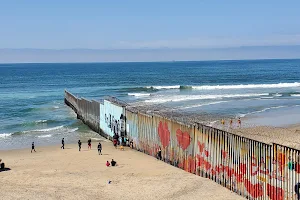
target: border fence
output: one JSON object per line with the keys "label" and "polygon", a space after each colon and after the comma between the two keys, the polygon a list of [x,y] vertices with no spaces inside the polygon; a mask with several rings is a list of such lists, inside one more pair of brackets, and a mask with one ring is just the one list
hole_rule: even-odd
{"label": "border fence", "polygon": [[77,118],[80,119],[95,131],[106,138],[111,139],[115,133],[132,141],[135,149],[155,157],[160,147],[161,148],[163,161],[191,173],[208,178],[248,199],[280,200],[291,199],[299,200],[300,196],[299,192],[300,188],[300,151],[295,149],[277,144],[267,144],[195,122],[191,124],[191,120],[181,121],[176,120],[176,118],[163,114],[135,109],[115,98],[107,98],[103,102],[93,101],[77,97],[65,90],[65,103],[73,109],[77,114]]}

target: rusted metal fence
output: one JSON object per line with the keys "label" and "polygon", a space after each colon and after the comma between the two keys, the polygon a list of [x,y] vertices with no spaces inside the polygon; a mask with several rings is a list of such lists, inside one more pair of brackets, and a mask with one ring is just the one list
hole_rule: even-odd
{"label": "rusted metal fence", "polygon": [[277,144],[267,144],[195,122],[180,120],[175,117],[169,117],[165,114],[161,115],[156,112],[147,112],[147,110],[132,109],[131,107],[123,103],[119,103],[115,98],[104,100],[103,104],[94,101],[90,101],[76,97],[66,91],[66,100],[72,105],[74,110],[81,115],[85,122],[93,123],[97,121],[99,128],[107,135],[112,136],[116,134],[122,135],[133,141],[134,148],[149,155],[157,157],[157,152],[161,149],[163,161],[197,175],[208,178],[214,181],[248,199],[264,199],[269,200],[300,199],[299,191],[300,187],[300,151],[295,149]]}
{"label": "rusted metal fence", "polygon": [[77,118],[80,119],[93,130],[98,133],[100,133],[100,102],[99,102],[92,100],[92,101],[82,98],[77,97],[69,92],[65,90],[65,103],[73,109],[77,115]]}

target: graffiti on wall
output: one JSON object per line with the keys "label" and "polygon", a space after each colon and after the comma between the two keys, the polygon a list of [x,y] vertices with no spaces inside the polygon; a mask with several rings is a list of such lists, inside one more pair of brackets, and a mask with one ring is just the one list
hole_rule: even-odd
{"label": "graffiti on wall", "polygon": [[111,131],[114,135],[125,136],[125,121],[126,119],[124,115],[122,113],[119,118],[114,116],[115,115],[109,114],[105,114],[105,122],[107,126]]}
{"label": "graffiti on wall", "polygon": [[[291,152],[292,156],[287,156],[290,150],[286,150],[275,148],[271,145],[264,144],[259,142],[237,136],[207,127],[206,130],[192,129],[167,120],[155,119],[151,121],[154,130],[149,137],[146,132],[150,128],[145,128],[139,137],[140,147],[145,153],[155,156],[155,154],[161,146],[164,161],[192,173],[209,178],[243,196],[253,199],[269,199],[274,200],[295,199],[299,199],[300,177],[300,162],[294,161],[299,153]],[[149,124],[150,120],[142,119],[144,125]],[[154,132],[158,136],[153,138]]]}
{"label": "graffiti on wall", "polygon": [[[300,196],[299,192],[300,188],[300,151],[285,146],[274,144],[270,145],[242,137],[223,131],[201,125],[200,124],[191,126],[181,124],[159,116],[151,116],[138,113],[131,113],[126,110],[126,118],[124,108],[106,101],[98,107],[86,110],[87,106],[81,99],[71,96],[67,92],[66,97],[71,102],[77,105],[79,111],[84,113],[88,111],[94,115],[100,115],[100,127],[105,133],[109,135],[126,133],[126,125],[129,131],[127,135],[135,141],[135,148],[155,157],[159,149],[161,149],[163,160],[168,163],[192,173],[209,178],[235,192],[250,199],[262,199],[275,200],[292,199],[299,200]],[[94,109],[99,111],[94,113]]]}
{"label": "graffiti on wall", "polygon": [[108,135],[112,137],[115,135],[124,136],[126,136],[126,128],[125,126],[126,122],[125,111],[124,107],[114,104],[107,100],[104,100],[104,103],[100,105],[100,126],[103,131]]}

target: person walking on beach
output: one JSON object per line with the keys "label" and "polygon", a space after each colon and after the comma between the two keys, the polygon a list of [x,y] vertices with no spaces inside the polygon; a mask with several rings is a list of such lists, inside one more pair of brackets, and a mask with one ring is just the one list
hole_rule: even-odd
{"label": "person walking on beach", "polygon": [[238,118],[238,126],[241,127],[241,120],[242,119]]}
{"label": "person walking on beach", "polygon": [[159,147],[159,149],[157,153],[157,159],[162,160],[162,156],[161,147]]}
{"label": "person walking on beach", "polygon": [[88,149],[91,149],[91,139],[89,139],[88,142]]}
{"label": "person walking on beach", "polygon": [[113,144],[115,148],[117,148],[117,144],[118,136],[115,134],[113,137]]}
{"label": "person walking on beach", "polygon": [[232,127],[233,121],[234,120],[230,119],[230,129]]}
{"label": "person walking on beach", "polygon": [[79,139],[78,142],[79,151],[81,151],[81,141]]}
{"label": "person walking on beach", "polygon": [[64,149],[65,142],[64,141],[64,137],[62,140],[62,144],[61,149]]}
{"label": "person walking on beach", "polygon": [[32,145],[31,154],[33,150],[35,152],[36,152],[35,147],[34,141],[33,143],[32,141]]}
{"label": "person walking on beach", "polygon": [[223,125],[225,125],[225,120],[223,118],[221,121],[222,126]]}
{"label": "person walking on beach", "polygon": [[102,156],[102,151],[101,153],[102,149],[102,146],[100,142],[99,141],[98,148],[98,154],[100,155],[101,154]]}

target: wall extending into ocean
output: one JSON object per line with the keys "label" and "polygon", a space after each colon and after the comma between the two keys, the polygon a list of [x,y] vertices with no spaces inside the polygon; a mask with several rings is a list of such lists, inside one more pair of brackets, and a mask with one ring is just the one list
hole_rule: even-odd
{"label": "wall extending into ocean", "polygon": [[295,149],[277,144],[268,144],[243,137],[234,134],[197,123],[187,123],[170,116],[153,113],[148,113],[143,110],[136,109],[114,98],[107,98],[103,102],[91,101],[81,98],[76,97],[65,90],[65,103],[69,106],[77,113],[77,117],[85,123],[92,129],[107,138],[111,139],[115,133],[128,138],[133,141],[135,149],[155,157],[160,146],[162,150],[163,161],[194,174],[211,179],[229,189],[249,199],[268,199],[272,200],[295,199],[300,199],[299,191],[300,187],[300,151]]}

